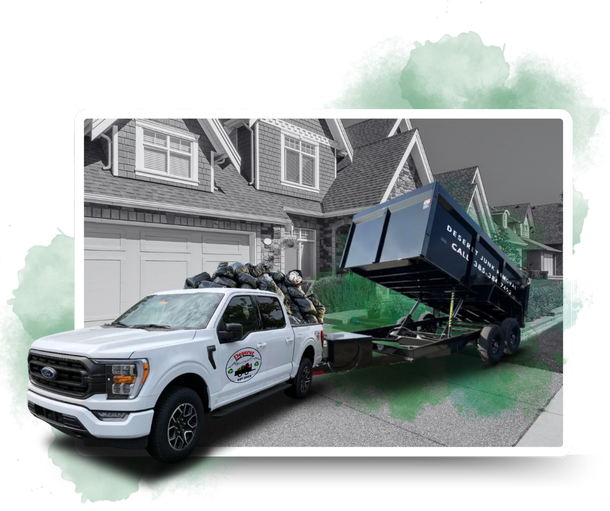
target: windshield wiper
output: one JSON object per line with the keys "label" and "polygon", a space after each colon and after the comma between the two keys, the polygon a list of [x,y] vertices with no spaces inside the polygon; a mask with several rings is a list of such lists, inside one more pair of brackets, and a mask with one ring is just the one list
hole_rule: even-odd
{"label": "windshield wiper", "polygon": [[104,324],[103,326],[112,326],[128,328],[132,328],[132,326],[128,325],[125,324],[119,321],[112,321],[114,322]]}
{"label": "windshield wiper", "polygon": [[133,325],[132,328],[139,328],[143,329],[148,328],[150,328],[171,329],[172,327],[168,325],[154,324],[143,324],[139,325]]}

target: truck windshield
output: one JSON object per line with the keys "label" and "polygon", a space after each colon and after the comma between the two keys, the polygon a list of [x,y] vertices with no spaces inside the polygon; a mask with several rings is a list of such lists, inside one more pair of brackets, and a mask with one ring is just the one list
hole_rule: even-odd
{"label": "truck windshield", "polygon": [[167,294],[147,296],[128,310],[118,318],[106,326],[126,327],[130,328],[195,329],[206,328],[208,323],[221,300],[223,295],[218,293],[186,293],[182,294]]}

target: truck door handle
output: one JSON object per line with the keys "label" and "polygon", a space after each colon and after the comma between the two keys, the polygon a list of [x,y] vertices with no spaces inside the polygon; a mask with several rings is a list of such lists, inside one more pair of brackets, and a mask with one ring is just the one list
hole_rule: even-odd
{"label": "truck door handle", "polygon": [[288,345],[289,343],[294,341],[294,338],[290,337],[292,338],[286,338],[285,341]]}
{"label": "truck door handle", "polygon": [[263,348],[268,344],[264,343],[258,343],[257,346],[257,348]]}
{"label": "truck door handle", "polygon": [[211,364],[214,370],[216,369],[216,365],[214,359],[213,354],[216,350],[216,347],[213,345],[209,346],[207,346],[208,356],[209,361]]}

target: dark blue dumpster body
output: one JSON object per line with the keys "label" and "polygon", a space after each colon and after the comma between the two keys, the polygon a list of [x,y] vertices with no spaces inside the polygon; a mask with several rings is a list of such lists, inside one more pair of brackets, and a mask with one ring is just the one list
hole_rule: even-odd
{"label": "dark blue dumpster body", "polygon": [[481,227],[467,214],[438,182],[433,182],[420,188],[371,208],[354,216],[340,266],[341,270],[349,270],[390,289],[419,301],[441,313],[449,315],[454,299],[462,302],[455,320],[480,324],[499,324],[508,318],[513,318],[524,328],[529,294],[529,279],[489,237]]}

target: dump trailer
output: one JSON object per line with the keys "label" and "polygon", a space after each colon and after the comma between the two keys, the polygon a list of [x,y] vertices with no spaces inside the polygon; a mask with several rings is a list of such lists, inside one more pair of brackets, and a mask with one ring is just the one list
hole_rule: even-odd
{"label": "dump trailer", "polygon": [[[520,329],[524,327],[529,294],[529,279],[490,238],[437,181],[366,210],[354,216],[340,265],[341,271],[350,271],[413,299],[416,305],[397,324],[349,334],[330,334],[326,336],[330,363],[335,365],[350,342],[357,345],[360,359],[363,353],[376,352],[410,361],[418,359],[457,353],[468,344],[476,345],[483,360],[490,365],[498,364],[503,354],[511,355],[517,351],[520,341]],[[422,303],[434,310],[415,319],[417,309]]]}

